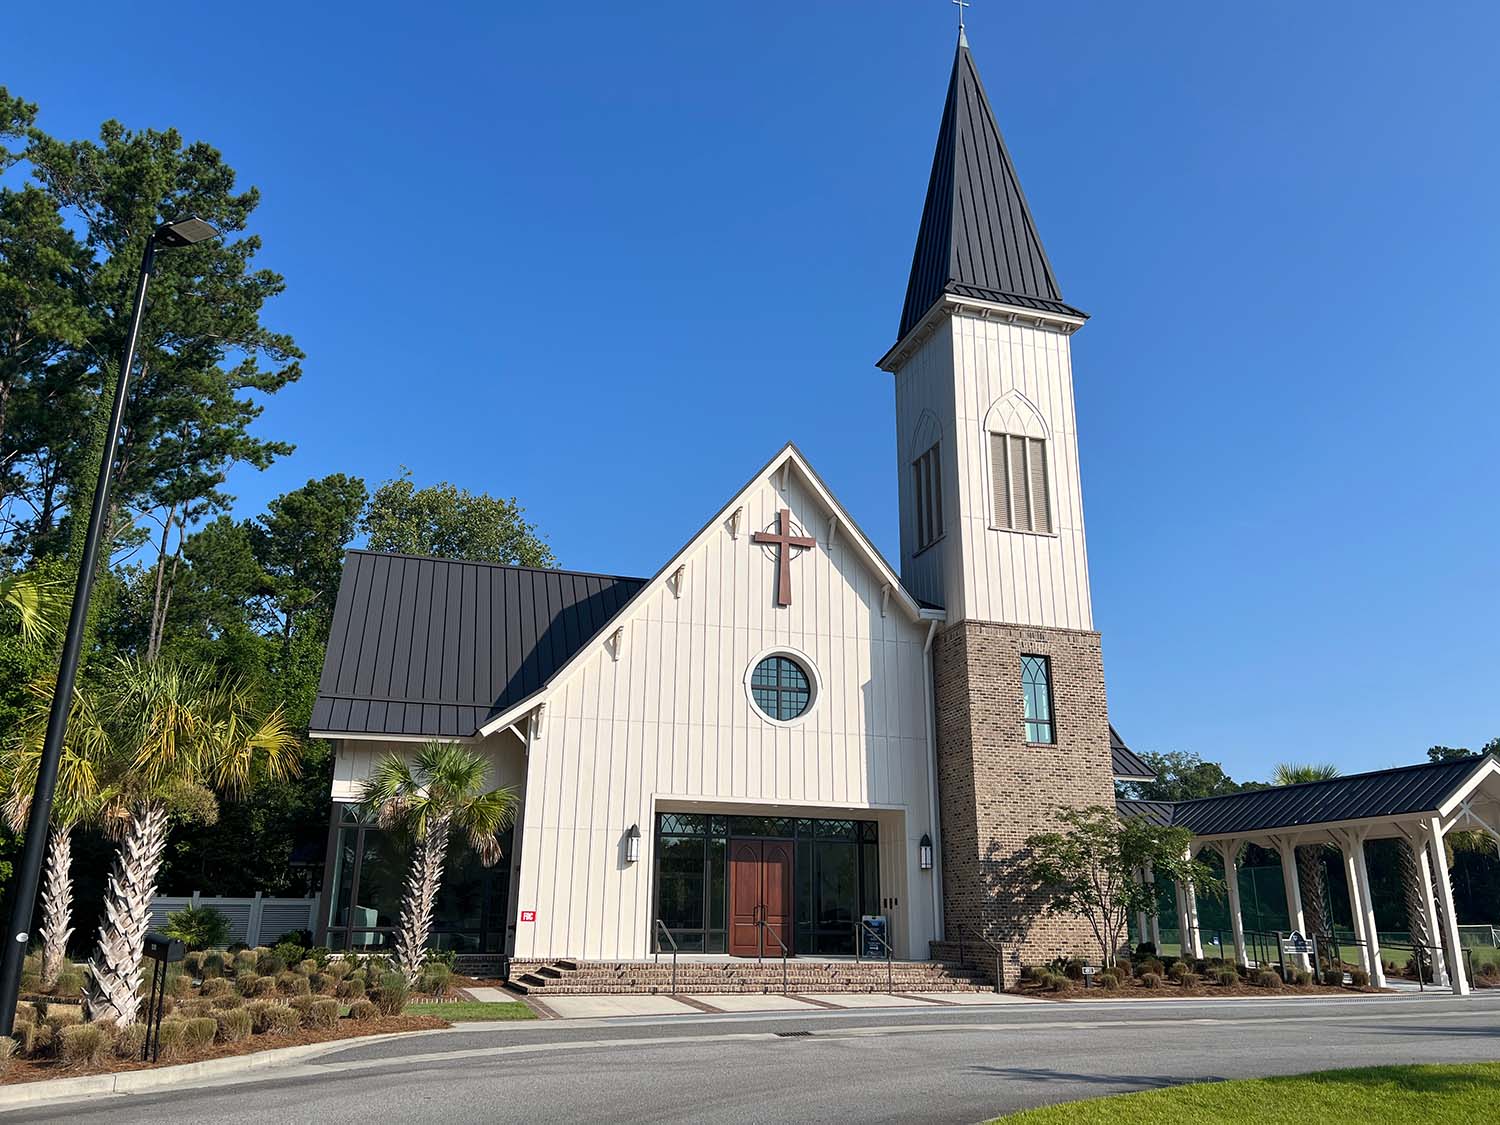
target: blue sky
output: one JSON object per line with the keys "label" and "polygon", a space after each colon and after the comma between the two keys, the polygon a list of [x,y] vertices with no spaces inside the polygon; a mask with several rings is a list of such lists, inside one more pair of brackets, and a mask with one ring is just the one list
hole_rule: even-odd
{"label": "blue sky", "polygon": [[[41,125],[60,136],[87,136],[111,115],[134,127],[173,125],[216,146],[265,199],[253,223],[289,290],[267,313],[308,351],[305,379],[268,405],[262,429],[298,443],[294,457],[231,481],[244,515],[311,477],[346,470],[376,482],[400,471],[521,498],[567,567],[648,575],[787,439],[795,439],[888,556],[897,554],[891,382],[873,364],[893,341],[952,52],[954,9],[945,2],[575,3],[202,6],[145,22],[116,4],[78,3],[65,23],[37,4],[6,13],[0,80],[42,107]],[[1073,342],[1093,587],[1115,723],[1138,749],[1193,749],[1250,778],[1280,759],[1333,759],[1348,771],[1415,761],[1430,743],[1477,745],[1499,734],[1495,417],[1500,414],[1500,228],[1497,224],[1500,8],[1459,2],[1434,19],[1411,4],[974,3],[969,38],[1066,298],[1094,316]]]}

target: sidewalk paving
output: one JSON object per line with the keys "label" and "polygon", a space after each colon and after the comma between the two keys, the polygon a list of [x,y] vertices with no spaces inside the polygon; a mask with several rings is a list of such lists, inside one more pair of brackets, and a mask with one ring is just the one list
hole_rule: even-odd
{"label": "sidewalk paving", "polygon": [[538,997],[552,1013],[563,1019],[586,1019],[631,1016],[700,1015],[706,1013],[730,1013],[823,1010],[864,1010],[886,1008],[935,1008],[956,1004],[976,1006],[1033,1005],[1047,1002],[1018,996],[988,992],[927,992],[907,994],[868,993],[803,993],[786,995],[771,993],[698,994],[677,997],[659,994],[589,995],[563,995]]}

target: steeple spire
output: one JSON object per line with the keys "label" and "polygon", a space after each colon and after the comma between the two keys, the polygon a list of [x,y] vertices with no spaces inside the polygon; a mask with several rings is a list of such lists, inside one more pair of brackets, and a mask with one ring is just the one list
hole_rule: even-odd
{"label": "steeple spire", "polygon": [[1084,315],[1064,303],[961,28],[897,339],[903,338],[945,293],[1074,316]]}

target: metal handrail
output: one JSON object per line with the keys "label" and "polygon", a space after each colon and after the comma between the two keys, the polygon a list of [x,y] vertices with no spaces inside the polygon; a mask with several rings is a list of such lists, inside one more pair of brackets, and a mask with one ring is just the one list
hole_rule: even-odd
{"label": "metal handrail", "polygon": [[671,946],[672,958],[672,969],[670,994],[676,995],[677,987],[677,973],[678,947],[668,928],[664,924],[663,920],[658,917],[655,921],[654,948],[655,946],[655,962],[659,963],[661,950],[660,943],[660,936],[664,935]]}
{"label": "metal handrail", "polygon": [[757,963],[760,964],[764,953],[764,938],[768,932],[780,948],[783,968],[783,995],[787,995],[789,990],[789,980],[787,962],[789,950],[776,931],[770,928],[764,917],[762,907],[762,916],[756,918],[759,936]]}
{"label": "metal handrail", "polygon": [[[1002,947],[979,934],[974,934],[974,940],[988,948],[995,956],[995,984],[994,989],[996,993],[1003,993],[1005,987],[1004,980],[1004,955]],[[965,934],[967,927],[961,923],[956,923],[955,927],[959,936],[959,964],[967,964],[966,953]]]}
{"label": "metal handrail", "polygon": [[861,918],[857,923],[855,947],[856,962],[862,962],[863,936],[867,934],[879,941],[885,950],[888,974],[888,992],[893,992],[893,949],[888,939]]}

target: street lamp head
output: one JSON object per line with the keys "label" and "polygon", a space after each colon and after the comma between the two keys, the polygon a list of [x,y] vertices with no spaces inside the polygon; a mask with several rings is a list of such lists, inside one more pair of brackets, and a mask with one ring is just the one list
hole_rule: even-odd
{"label": "street lamp head", "polygon": [[216,237],[219,233],[212,225],[195,216],[184,219],[161,224],[156,231],[154,237],[158,245],[167,248],[174,248],[192,245],[210,238]]}

